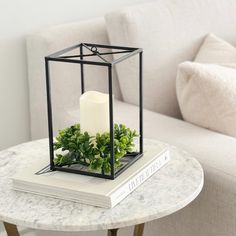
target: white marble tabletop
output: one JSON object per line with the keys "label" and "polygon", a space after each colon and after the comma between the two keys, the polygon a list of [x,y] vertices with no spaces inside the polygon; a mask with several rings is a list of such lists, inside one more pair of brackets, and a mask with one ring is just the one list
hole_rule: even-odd
{"label": "white marble tabletop", "polygon": [[[197,197],[203,186],[204,176],[202,168],[198,161],[189,154],[174,147],[170,147],[171,161],[164,167],[156,173],[133,192],[117,206],[111,209],[107,209],[85,205],[73,202],[62,200],[26,193],[15,191],[11,189],[11,181],[10,177],[17,171],[24,168],[27,164],[38,158],[48,158],[48,140],[44,139],[22,144],[0,152],[0,220],[14,224],[32,228],[48,230],[73,231],[101,230],[106,229],[119,228],[142,223],[163,217],[179,210],[187,205]],[[153,145],[157,141],[145,140],[146,143]]]}

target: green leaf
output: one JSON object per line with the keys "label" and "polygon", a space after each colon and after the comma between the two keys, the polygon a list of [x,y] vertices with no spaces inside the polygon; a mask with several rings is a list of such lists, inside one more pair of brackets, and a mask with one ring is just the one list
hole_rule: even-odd
{"label": "green leaf", "polygon": [[[89,165],[91,169],[99,171],[104,171],[105,173],[109,173],[111,169],[110,162],[110,135],[108,131],[102,134],[96,134],[96,136],[90,136],[87,132],[81,133],[79,124],[75,124],[60,131],[53,145],[55,151],[56,150],[68,151],[68,154],[57,154],[54,160],[55,164],[60,166],[67,165],[78,164]],[[125,156],[127,152],[132,152],[134,145],[134,137],[138,136],[135,130],[128,128],[123,124],[114,124],[114,142],[115,164],[115,168],[118,168],[121,164],[121,158]]]}

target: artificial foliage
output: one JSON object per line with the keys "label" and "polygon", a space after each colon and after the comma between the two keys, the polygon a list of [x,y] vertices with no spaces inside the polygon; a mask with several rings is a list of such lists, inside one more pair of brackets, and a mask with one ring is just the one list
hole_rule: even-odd
{"label": "artificial foliage", "polygon": [[[81,132],[80,128],[80,124],[76,124],[72,126],[59,131],[59,135],[56,137],[56,141],[54,143],[54,150],[60,150],[60,153],[55,155],[54,162],[57,166],[69,166],[73,164],[80,164],[88,167],[93,170],[100,171],[104,171],[105,173],[109,173],[111,169],[110,162],[110,135],[108,131],[102,134],[97,133],[96,136],[91,136],[86,132]],[[121,160],[125,155],[133,152],[134,146],[134,138],[138,136],[135,130],[128,128],[123,124],[114,124],[114,156],[115,168],[118,168],[121,164]]]}

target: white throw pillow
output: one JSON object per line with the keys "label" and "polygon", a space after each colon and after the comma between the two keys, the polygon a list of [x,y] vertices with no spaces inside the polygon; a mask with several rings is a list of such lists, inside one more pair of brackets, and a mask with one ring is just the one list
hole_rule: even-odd
{"label": "white throw pillow", "polygon": [[[179,65],[176,80],[176,91],[179,104],[183,118],[187,121],[203,127],[236,137],[236,48],[230,44],[210,33],[205,39],[195,58],[195,62],[185,62]],[[207,64],[199,64],[201,63],[209,63]]]}
{"label": "white throw pillow", "polygon": [[211,64],[203,64],[191,62],[185,62],[179,65],[177,79],[177,95],[179,103],[184,120],[188,121],[199,126],[203,127],[236,137],[236,70],[232,68]]}

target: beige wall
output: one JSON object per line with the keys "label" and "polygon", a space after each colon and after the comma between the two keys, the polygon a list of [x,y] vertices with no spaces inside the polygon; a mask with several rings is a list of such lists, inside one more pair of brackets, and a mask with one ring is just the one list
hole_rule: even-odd
{"label": "beige wall", "polygon": [[141,2],[146,2],[152,0],[100,0],[98,1],[90,0],[18,0],[0,0],[0,150],[19,143],[30,140],[29,131],[29,116],[27,78],[27,70],[25,46],[25,36],[30,33],[47,27],[52,25],[85,19],[102,15],[106,12],[116,9],[129,4],[135,4]]}

